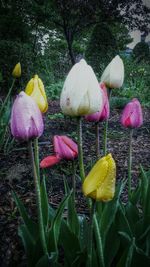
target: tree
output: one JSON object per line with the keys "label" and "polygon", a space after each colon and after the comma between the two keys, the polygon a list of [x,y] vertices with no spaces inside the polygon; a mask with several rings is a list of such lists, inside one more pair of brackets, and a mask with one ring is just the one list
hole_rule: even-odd
{"label": "tree", "polygon": [[132,53],[134,60],[135,58],[137,62],[139,62],[143,60],[149,60],[150,55],[150,51],[149,46],[147,43],[144,42],[140,42],[136,44],[133,50],[133,53]]}
{"label": "tree", "polygon": [[97,24],[104,23],[102,24],[112,25],[117,22],[120,23],[124,23],[131,28],[147,29],[149,24],[150,18],[149,8],[144,5],[142,0],[85,0],[52,0],[47,2],[46,17],[49,22],[57,31],[61,31],[64,35],[67,43],[68,49],[72,64],[76,63],[73,50],[73,43],[75,39],[82,35],[82,34],[86,29],[86,31],[92,27]]}

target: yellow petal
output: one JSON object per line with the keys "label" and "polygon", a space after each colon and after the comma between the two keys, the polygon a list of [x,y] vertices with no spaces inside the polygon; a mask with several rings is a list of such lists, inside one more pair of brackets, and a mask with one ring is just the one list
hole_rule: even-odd
{"label": "yellow petal", "polygon": [[31,96],[32,92],[33,92],[34,84],[34,79],[32,78],[27,84],[26,89],[25,87],[25,92],[26,94]]}
{"label": "yellow petal", "polygon": [[107,174],[108,166],[108,164],[104,157],[97,161],[97,162],[92,169],[88,175],[85,179],[83,185],[83,192],[85,196],[90,196],[95,191],[98,189],[104,180]]}
{"label": "yellow petal", "polygon": [[25,92],[33,98],[37,104],[42,113],[46,112],[48,108],[48,104],[47,99],[45,92],[44,87],[42,80],[37,76],[39,75],[35,75],[34,78],[31,79],[28,83],[26,87]]}
{"label": "yellow petal", "polygon": [[116,167],[115,162],[112,157],[110,153],[108,155],[100,159],[94,166],[86,178],[83,184],[83,191],[84,195],[92,198],[96,200],[107,201],[111,200],[113,198],[115,191],[116,171]]}
{"label": "yellow petal", "polygon": [[13,77],[15,78],[19,78],[21,75],[21,64],[19,63],[17,63],[14,68],[12,74]]}
{"label": "yellow petal", "polygon": [[98,200],[107,201],[111,200],[114,196],[115,192],[116,174],[116,166],[115,162],[109,153],[107,160],[108,164],[108,169],[107,174],[101,185],[97,190],[96,195],[96,199]]}

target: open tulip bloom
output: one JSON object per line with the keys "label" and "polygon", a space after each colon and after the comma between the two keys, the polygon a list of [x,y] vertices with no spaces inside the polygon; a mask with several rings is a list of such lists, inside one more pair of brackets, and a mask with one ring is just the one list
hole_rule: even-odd
{"label": "open tulip bloom", "polygon": [[101,82],[104,82],[108,88],[119,88],[123,85],[124,79],[124,65],[122,60],[117,54],[117,56],[113,58],[113,59],[106,68],[103,73],[101,77]]}
{"label": "open tulip bloom", "polygon": [[75,64],[70,71],[65,81],[62,91],[60,99],[60,105],[62,110],[64,114],[72,116],[81,116],[94,113],[102,109],[103,102],[102,101],[102,93],[99,89],[99,85],[96,77],[94,73],[92,68],[88,65],[84,59],[83,58],[80,62]]}
{"label": "open tulip bloom", "polygon": [[143,120],[142,109],[139,101],[135,98],[133,100],[126,105],[123,111],[121,118],[121,123],[124,127],[129,128],[135,128],[139,127],[143,124]]}
{"label": "open tulip bloom", "polygon": [[46,112],[48,108],[48,104],[46,95],[43,82],[42,81],[38,76],[39,75],[35,75],[28,83],[25,90],[26,94],[30,95],[34,100],[37,104],[42,113],[44,113]]}
{"label": "open tulip bloom", "polygon": [[23,140],[27,140],[39,137],[42,135],[44,128],[43,120],[42,115],[37,105],[33,99],[25,93],[21,92],[16,98],[13,105],[11,115],[11,132],[13,136],[17,139]]}
{"label": "open tulip bloom", "polygon": [[110,201],[114,196],[115,192],[116,172],[116,165],[114,159],[113,159],[111,154],[108,154],[108,155],[100,159],[99,159],[90,172],[85,179],[83,185],[83,191],[84,195],[98,201]]}

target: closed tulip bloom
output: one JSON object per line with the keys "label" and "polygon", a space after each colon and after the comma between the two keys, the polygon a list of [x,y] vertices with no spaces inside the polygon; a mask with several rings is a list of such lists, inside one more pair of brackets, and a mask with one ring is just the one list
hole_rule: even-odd
{"label": "closed tulip bloom", "polygon": [[29,96],[23,92],[21,92],[17,97],[14,102],[11,113],[11,131],[13,136],[17,139],[24,140],[28,140],[33,138],[40,137],[42,134],[44,129],[43,118],[42,120],[42,115],[37,105],[33,99]]}
{"label": "closed tulip bloom", "polygon": [[104,83],[100,83],[100,90],[102,91],[103,99],[103,106],[102,110],[99,111],[95,113],[85,116],[85,119],[90,122],[96,122],[103,121],[109,118],[110,110],[109,106],[109,102],[107,94],[107,89]]}
{"label": "closed tulip bloom", "polygon": [[39,75],[35,75],[28,83],[25,90],[26,94],[30,95],[35,101],[37,104],[42,113],[44,113],[46,112],[48,108],[48,104],[46,95],[43,82],[42,81],[38,76]]}
{"label": "closed tulip bloom", "polygon": [[117,54],[117,56],[113,58],[113,59],[106,68],[103,73],[101,79],[101,81],[105,83],[105,85],[109,88],[119,88],[123,85],[124,79],[124,65],[122,60]]}
{"label": "closed tulip bloom", "polygon": [[143,120],[142,109],[140,103],[137,99],[134,99],[126,105],[123,111],[121,118],[121,124],[125,127],[131,128],[135,128],[139,127],[143,124]]}
{"label": "closed tulip bloom", "polygon": [[60,99],[60,105],[62,110],[64,114],[72,116],[80,116],[90,114],[99,111],[102,106],[102,94],[99,89],[99,85],[96,77],[94,73],[92,68],[88,65],[84,59],[83,59],[79,61],[81,62],[75,64],[70,71],[65,81],[62,91]]}
{"label": "closed tulip bloom", "polygon": [[97,161],[97,162],[92,169],[88,175],[85,179],[83,185],[83,191],[84,195],[91,198],[95,200],[104,201],[110,201],[114,196],[115,192],[116,172],[116,165],[114,160],[111,155],[112,154],[108,154],[108,155],[104,157]]}
{"label": "closed tulip bloom", "polygon": [[60,162],[61,159],[55,155],[51,155],[53,156],[48,156],[43,159],[40,163],[40,167],[42,168],[46,168],[51,167],[56,164]]}
{"label": "closed tulip bloom", "polygon": [[20,78],[21,76],[21,64],[19,63],[17,63],[14,68],[12,74],[13,77],[16,78]]}
{"label": "closed tulip bloom", "polygon": [[68,160],[72,160],[78,156],[78,147],[77,145],[73,140],[66,136],[61,136],[55,135],[54,138],[54,150],[56,154],[59,158]]}

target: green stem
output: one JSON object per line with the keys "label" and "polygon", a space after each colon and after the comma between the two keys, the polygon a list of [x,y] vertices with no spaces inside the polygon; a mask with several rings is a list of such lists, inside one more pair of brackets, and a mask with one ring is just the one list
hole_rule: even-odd
{"label": "green stem", "polygon": [[99,138],[99,122],[96,122],[95,126],[96,134],[96,151],[97,161],[99,159],[100,155],[100,151]]}
{"label": "green stem", "polygon": [[128,166],[128,198],[130,198],[131,194],[131,182],[132,174],[131,176],[132,162],[132,141],[133,133],[133,129],[130,129],[129,138],[129,151]]}
{"label": "green stem", "polygon": [[41,198],[40,187],[39,178],[37,174],[37,172],[34,156],[32,144],[32,141],[29,141],[29,149],[31,160],[33,172],[34,177],[34,181],[36,193],[36,200],[38,212],[38,219],[40,235],[41,240],[43,249],[43,251],[45,254],[49,254],[48,253],[46,242],[44,230],[43,219],[42,213]]}
{"label": "green stem", "polygon": [[16,81],[15,77],[12,82],[12,84],[5,99],[0,110],[0,117],[1,117],[3,109],[4,109],[5,105],[6,105],[12,91],[13,87],[15,83],[15,79]]}
{"label": "green stem", "polygon": [[89,225],[88,240],[88,248],[87,246],[88,251],[87,266],[88,267],[93,267],[92,262],[92,253],[93,237],[93,219],[95,211],[96,206],[96,202],[93,200],[92,201],[91,210],[90,214]]}
{"label": "green stem", "polygon": [[103,142],[103,151],[104,157],[107,153],[107,142],[108,128],[108,118],[105,122],[104,127],[104,132],[103,139],[104,137]]}
{"label": "green stem", "polygon": [[35,161],[36,168],[37,172],[37,176],[38,176],[40,182],[40,176],[39,161],[39,151],[38,138],[35,138],[34,141],[34,147]]}
{"label": "green stem", "polygon": [[80,171],[80,175],[82,182],[84,181],[85,177],[84,165],[83,160],[83,156],[82,141],[82,121],[81,117],[79,117],[77,118],[78,122],[78,155],[79,165]]}
{"label": "green stem", "polygon": [[[108,118],[105,122],[104,126],[104,130],[103,145],[103,151],[104,157],[107,153],[107,146],[108,132]],[[112,91],[112,89],[110,88],[109,87],[107,91],[109,103],[110,106],[110,102]]]}
{"label": "green stem", "polygon": [[76,187],[76,172],[75,163],[73,159],[72,164],[73,172],[72,179],[72,183],[73,195],[72,193],[73,198],[73,202],[75,205],[75,201]]}
{"label": "green stem", "polygon": [[93,217],[94,222],[94,226],[95,234],[97,242],[97,247],[99,262],[99,266],[103,267],[105,266],[104,259],[103,248],[102,244],[101,231],[100,231],[96,216],[96,214],[94,214],[94,219]]}

